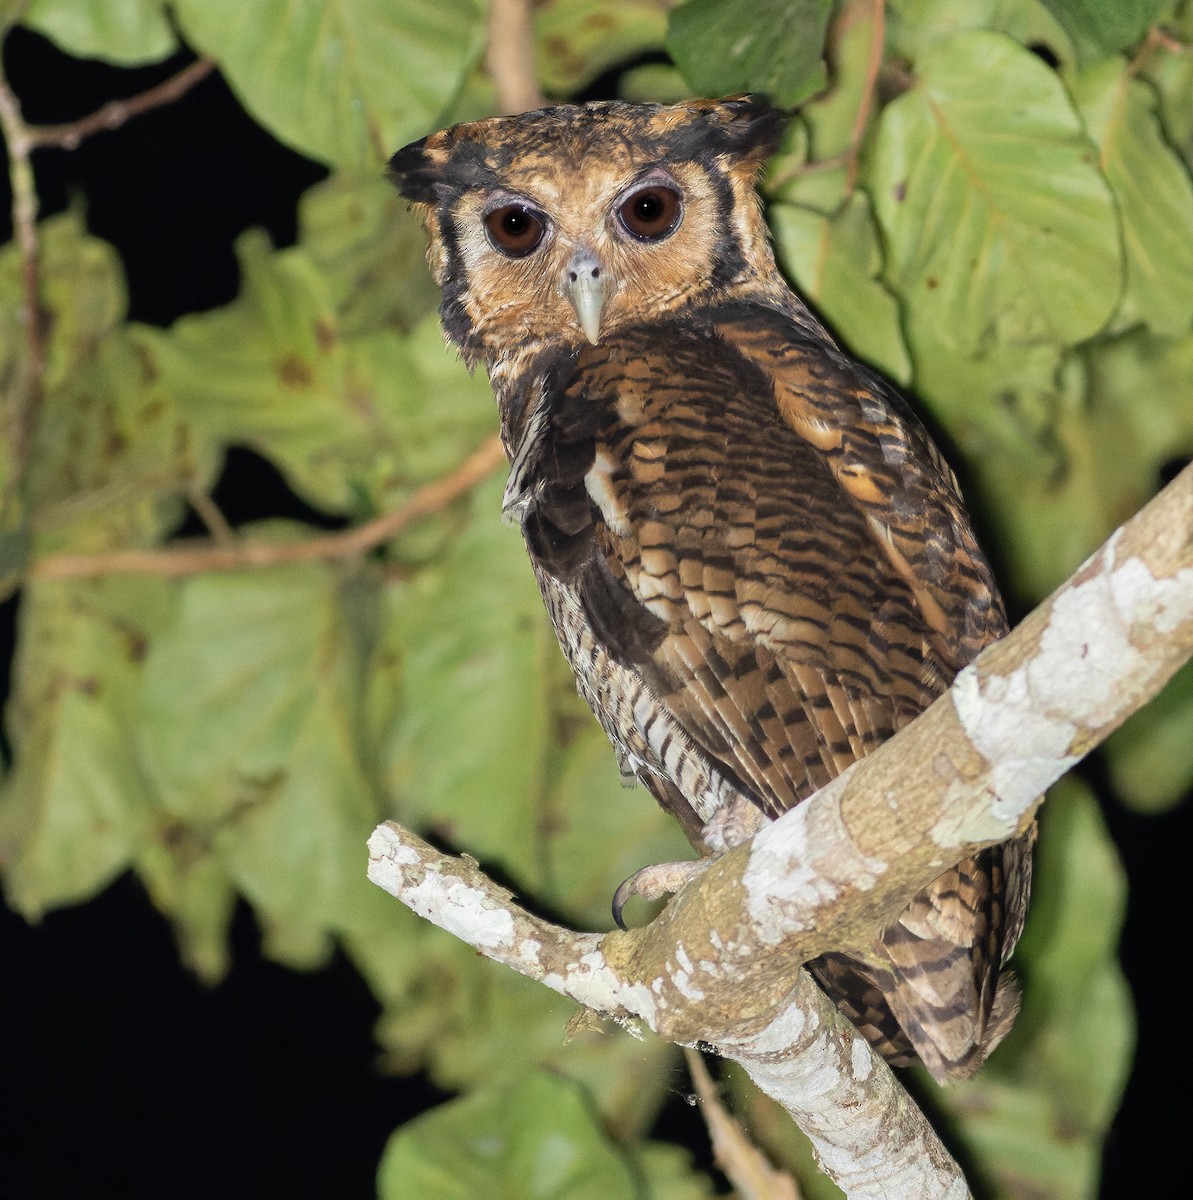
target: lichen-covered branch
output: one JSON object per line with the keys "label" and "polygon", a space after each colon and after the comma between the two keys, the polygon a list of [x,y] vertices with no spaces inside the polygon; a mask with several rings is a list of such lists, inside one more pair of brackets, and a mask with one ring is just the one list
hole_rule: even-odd
{"label": "lichen-covered branch", "polygon": [[707,1042],[745,1067],[761,1088],[781,1102],[813,1141],[825,1169],[851,1197],[968,1195],[964,1181],[918,1110],[885,1066],[796,965],[831,949],[859,949],[941,871],[983,846],[1004,840],[1028,826],[1046,788],[1156,693],[1193,652],[1193,467],[1188,468],[1004,640],[987,648],[938,701],[906,729],[811,798],[726,855],[676,895],[658,919],[643,929],[599,936],[562,930],[523,913],[471,863],[444,857],[391,823],[378,828],[371,842],[370,877],[423,915],[495,958],[586,1005],[624,1020],[638,1018],[663,1037],[682,1043]]}
{"label": "lichen-covered branch", "polygon": [[931,1200],[964,1200],[969,1194],[962,1175],[923,1114],[863,1038],[803,972],[787,964],[787,995],[775,1008],[757,1013],[747,989],[738,994],[738,1015],[732,1020],[700,1019],[702,996],[690,983],[693,964],[679,944],[651,979],[626,976],[612,964],[619,954],[609,952],[635,936],[619,931],[604,935],[570,931],[527,913],[471,859],[447,856],[393,822],[385,822],[369,838],[369,878],[420,915],[473,946],[484,955],[632,1028],[636,1021],[675,1041],[670,1017],[688,1008],[687,1028],[702,1027],[701,1042],[741,1064],[762,1089],[785,1106],[815,1147],[823,1168],[850,1197],[878,1200],[904,1195]]}

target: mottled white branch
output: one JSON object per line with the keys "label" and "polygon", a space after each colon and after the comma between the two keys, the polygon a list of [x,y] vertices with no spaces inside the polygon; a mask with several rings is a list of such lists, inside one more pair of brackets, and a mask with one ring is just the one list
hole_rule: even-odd
{"label": "mottled white branch", "polygon": [[[961,1174],[930,1125],[885,1064],[804,972],[788,965],[788,994],[774,1010],[752,1019],[748,994],[738,994],[740,1012],[729,1025],[706,1020],[701,1043],[742,1064],[761,1089],[786,1107],[815,1148],[823,1168],[852,1199],[883,1200],[906,1196],[924,1200],[963,1200],[970,1195]],[[650,980],[627,977],[612,965],[610,951],[633,939],[633,933],[582,934],[551,924],[526,912],[471,859],[447,856],[392,821],[376,828],[369,842],[369,878],[419,914],[486,955],[625,1025],[636,1019],[656,1032],[670,1036],[668,1015],[681,1007],[701,1012],[701,995],[688,984],[693,965],[680,944]]]}
{"label": "mottled white branch", "polygon": [[704,1041],[744,1066],[761,1088],[781,1102],[814,1142],[824,1169],[850,1197],[965,1197],[967,1185],[918,1109],[865,1042],[796,966],[828,950],[860,948],[945,868],[980,848],[1010,837],[1030,824],[1044,790],[1156,692],[1193,653],[1193,466],[1117,533],[1053,597],[961,673],[951,689],[909,727],[810,799],[725,856],[677,895],[651,926],[599,936],[563,930],[524,913],[470,861],[446,857],[392,824],[380,826],[371,840],[370,877],[415,910],[493,957],[594,1009],[621,1019],[638,1018],[660,1035],[685,1044]]}

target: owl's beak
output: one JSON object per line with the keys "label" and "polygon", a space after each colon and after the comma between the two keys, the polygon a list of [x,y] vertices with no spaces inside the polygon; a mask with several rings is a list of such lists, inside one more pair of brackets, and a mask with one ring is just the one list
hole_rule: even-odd
{"label": "owl's beak", "polygon": [[580,325],[589,342],[595,345],[599,340],[602,311],[608,292],[608,278],[596,254],[588,248],[582,248],[573,255],[564,272],[563,289],[574,308]]}

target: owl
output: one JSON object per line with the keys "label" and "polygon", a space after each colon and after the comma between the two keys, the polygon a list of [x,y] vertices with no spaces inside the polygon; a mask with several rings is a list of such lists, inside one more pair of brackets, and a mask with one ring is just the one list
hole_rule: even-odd
{"label": "owl", "polygon": [[[391,177],[428,226],[428,261],[442,289],[441,322],[469,365],[485,364],[496,397],[510,470],[502,508],[521,528],[543,600],[582,694],[615,748],[623,777],[643,784],[705,855],[733,844],[803,800],[915,718],[979,650],[1008,630],[995,582],[976,541],[952,472],[905,402],[888,384],[846,355],[777,271],[756,187],[757,177],[782,136],[783,116],[757,97],[663,105],[594,102],[457,125],[403,148],[391,159]],[[879,1051],[897,1066],[919,1057],[939,1081],[970,1075],[1009,1028],[1018,1005],[1016,983],[1002,968],[1020,934],[1029,892],[1031,833],[960,862],[923,891],[862,955],[828,954],[807,964],[815,979]],[[649,869],[618,891],[616,917],[627,892],[648,890]]]}

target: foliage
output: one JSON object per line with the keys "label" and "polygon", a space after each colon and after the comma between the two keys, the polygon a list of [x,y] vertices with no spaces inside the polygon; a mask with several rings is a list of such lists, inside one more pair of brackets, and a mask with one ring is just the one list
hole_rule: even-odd
{"label": "foliage", "polygon": [[[378,1033],[393,1060],[465,1095],[395,1135],[380,1170],[382,1196],[417,1175],[427,1196],[473,1194],[442,1153],[467,1136],[496,1194],[701,1198],[712,1186],[666,1148],[643,1141],[667,1090],[671,1048],[613,1032],[561,1042],[570,1007],[403,914],[364,881],[364,837],[389,814],[476,854],[526,894],[576,923],[601,924],[613,886],[640,864],[686,853],[682,839],[646,798],[620,788],[609,748],[573,692],[515,535],[499,523],[499,480],[408,526],[372,555],[195,573],[52,578],[54,555],[159,549],[211,489],[230,445],[248,445],[275,464],[296,494],[328,515],[367,522],[449,472],[495,425],[488,393],[441,345],[420,232],[379,173],[386,155],[407,139],[494,105],[482,65],[486,12],[481,0],[265,0],[247,7],[237,0],[38,0],[0,6],[0,26],[18,17],[72,53],[122,63],[156,61],[184,42],[213,59],[247,110],[275,136],[334,171],[302,200],[297,245],[276,251],[259,232],[241,238],[242,293],[233,304],[156,330],[127,322],[120,260],[73,212],[42,222],[41,297],[49,339],[35,418],[0,444],[0,576],[23,588],[7,732],[15,755],[0,790],[0,854],[8,903],[28,916],[85,899],[130,868],[174,921],[185,959],[209,980],[227,969],[226,928],[237,895],[251,902],[277,959],[304,968],[343,944],[386,1009]],[[766,182],[780,261],[846,344],[912,391],[955,451],[1014,609],[1037,602],[1153,492],[1166,465],[1193,452],[1193,67],[1148,28],[1166,18],[1170,37],[1193,42],[1193,3],[1064,0],[890,0],[883,29],[870,2],[689,0],[675,8],[626,0],[546,0],[534,13],[540,82],[551,95],[572,95],[614,67],[666,51],[683,73],[646,66],[621,77],[633,98],[764,89],[787,105],[805,98]],[[1025,1017],[987,1075],[938,1101],[997,1196],[1092,1194],[1099,1146],[1130,1060],[1131,1009],[1113,956],[1123,892],[1113,853],[1089,799],[1073,784],[1048,807],[1038,903],[1024,946]],[[1110,775],[1125,802],[1152,810],[1177,802],[1193,777],[1193,692],[1187,676],[1109,744]],[[0,365],[6,430],[18,430],[30,367],[22,310],[22,257],[15,243],[0,249]],[[295,521],[239,529],[251,543],[299,548],[317,533]],[[764,1103],[737,1088],[760,1136],[785,1154]],[[865,82],[875,37],[886,44],[877,89]]]}

